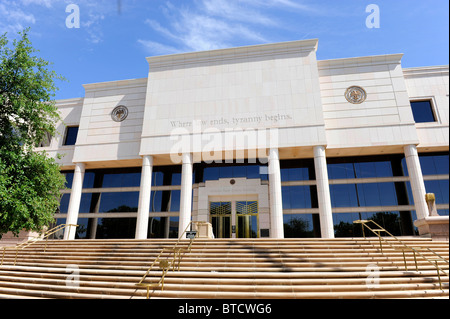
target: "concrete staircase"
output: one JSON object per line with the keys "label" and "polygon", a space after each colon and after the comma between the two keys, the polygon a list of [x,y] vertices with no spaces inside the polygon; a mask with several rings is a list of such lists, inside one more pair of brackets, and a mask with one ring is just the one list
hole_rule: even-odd
{"label": "concrete staircase", "polygon": [[[442,274],[443,290],[440,289],[436,269],[428,262],[418,257],[419,272],[416,271],[413,255],[407,254],[408,272],[405,268],[402,252],[385,245],[381,254],[377,239],[295,239],[275,240],[265,239],[233,240],[195,240],[192,251],[183,258],[180,272],[169,271],[165,279],[164,291],[158,290],[151,292],[151,298],[196,298],[245,299],[258,298],[262,299],[291,298],[327,299],[350,298],[449,298],[449,277]],[[45,242],[39,242],[19,253],[16,266],[14,266],[15,251],[7,250],[3,264],[0,268],[0,298],[72,298],[107,299],[111,298],[130,299],[146,298],[146,289],[135,286],[164,247],[171,248],[176,240],[78,240],[74,241],[50,241],[44,253]],[[429,247],[449,261],[449,243],[415,238],[401,238],[405,243],[414,247]],[[151,272],[146,282],[158,282],[161,271]],[[376,273],[370,272],[369,264],[379,268],[379,282],[375,282]],[[449,268],[447,263],[439,262],[447,273]],[[425,255],[431,258],[436,257],[428,250]]]}

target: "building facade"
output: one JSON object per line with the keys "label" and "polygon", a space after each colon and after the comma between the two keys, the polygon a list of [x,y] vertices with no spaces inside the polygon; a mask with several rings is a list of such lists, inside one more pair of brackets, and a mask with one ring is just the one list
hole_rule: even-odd
{"label": "building facade", "polygon": [[41,145],[50,155],[63,154],[63,158],[58,160],[67,179],[67,190],[62,191],[61,207],[55,215],[58,223],[79,224],[77,231],[66,232],[65,239],[84,238],[174,238],[186,228],[190,220],[211,222],[216,238],[260,238],[309,237],[328,238],[361,236],[360,228],[352,224],[354,220],[372,218],[397,235],[416,235],[413,222],[430,216],[424,194],[435,193],[438,214],[449,215],[449,66],[424,67],[404,69],[401,65],[402,54],[317,61],[318,40],[298,41],[146,58],[149,64],[148,78],[84,85],[86,97],[56,101],[64,121],[58,126],[59,136]]}

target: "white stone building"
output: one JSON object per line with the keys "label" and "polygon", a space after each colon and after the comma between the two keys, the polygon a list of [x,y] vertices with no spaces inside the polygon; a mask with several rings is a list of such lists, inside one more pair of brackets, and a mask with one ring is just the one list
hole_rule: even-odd
{"label": "white stone building", "polygon": [[212,222],[215,237],[320,237],[325,238],[358,236],[358,230],[351,222],[357,219],[377,218],[386,228],[399,235],[417,234],[412,222],[431,218],[424,194],[435,192],[437,211],[448,224],[449,94],[449,66],[422,67],[405,69],[401,66],[402,54],[398,54],[317,61],[318,40],[298,41],[146,58],[149,64],[148,78],[85,85],[85,97],[56,101],[64,119],[58,128],[60,134],[43,147],[51,156],[65,155],[59,162],[67,177],[69,190],[63,191],[60,211],[55,215],[58,223],[79,224],[77,232],[66,233],[64,238],[129,238],[174,237],[192,220]]}

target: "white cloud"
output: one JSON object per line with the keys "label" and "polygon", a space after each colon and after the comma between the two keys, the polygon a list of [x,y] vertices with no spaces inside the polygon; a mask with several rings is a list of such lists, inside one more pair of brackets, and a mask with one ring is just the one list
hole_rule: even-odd
{"label": "white cloud", "polygon": [[267,15],[263,14],[252,8],[248,5],[253,1],[241,1],[219,0],[203,0],[203,6],[205,11],[209,14],[215,16],[221,17],[227,20],[232,20],[245,22],[250,23],[272,26],[277,24],[274,20]]}
{"label": "white cloud", "polygon": [[[160,22],[151,19],[147,19],[145,23],[150,26],[153,30],[164,36],[166,40],[174,43],[173,45],[161,44],[157,46],[155,41],[140,40],[139,44],[151,43],[150,47],[146,44],[146,48],[149,52],[154,54],[195,51],[213,50],[228,47],[234,43],[237,39],[260,43],[264,43],[269,41],[254,28],[250,27],[249,24],[260,26],[273,26],[277,24],[269,17],[259,13],[252,8],[241,6],[237,2],[221,0],[203,0],[194,7],[173,6],[169,1],[161,8],[168,23],[163,27]],[[165,48],[169,50],[166,52],[160,52]]]}
{"label": "white cloud", "polygon": [[51,8],[53,3],[59,0],[22,0],[22,3],[25,5],[35,4],[37,5],[44,6],[48,8]]}
{"label": "white cloud", "polygon": [[305,4],[304,1],[294,0],[239,0],[239,1],[251,4],[254,6],[265,7],[275,7],[287,9],[293,9],[301,11],[316,11],[315,7],[314,6]]}
{"label": "white cloud", "polygon": [[36,23],[36,19],[33,14],[25,13],[22,9],[17,6],[15,2],[11,1],[5,1],[2,3],[0,3],[0,17],[2,17],[0,20],[0,33],[2,34],[6,32],[10,33],[15,34],[20,31],[29,26]]}
{"label": "white cloud", "polygon": [[176,31],[182,33],[181,39],[184,45],[193,50],[196,51],[210,50],[223,48],[229,46],[230,42],[238,38],[242,39],[251,40],[257,42],[266,42],[266,40],[258,33],[239,23],[235,23],[228,21],[201,14],[193,13],[184,9],[181,13],[182,20],[176,26]]}
{"label": "white cloud", "polygon": [[174,47],[166,45],[156,42],[147,40],[143,40],[139,39],[138,43],[144,46],[149,53],[154,54],[160,55],[173,54],[180,53],[183,52]]}

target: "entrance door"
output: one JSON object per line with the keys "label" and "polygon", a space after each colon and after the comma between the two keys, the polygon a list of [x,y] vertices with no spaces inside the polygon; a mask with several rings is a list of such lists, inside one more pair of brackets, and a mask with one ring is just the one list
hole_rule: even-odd
{"label": "entrance door", "polygon": [[235,201],[236,209],[236,220],[237,218],[236,237],[239,238],[258,238],[258,201]]}
{"label": "entrance door", "polygon": [[210,210],[211,222],[215,238],[230,238],[232,229],[231,225],[232,225],[231,221],[232,215],[232,202],[210,202]]}
{"label": "entrance door", "polygon": [[233,201],[221,202],[210,202],[210,211],[211,221],[215,238],[259,238],[258,223],[258,201],[247,201],[231,200]]}

